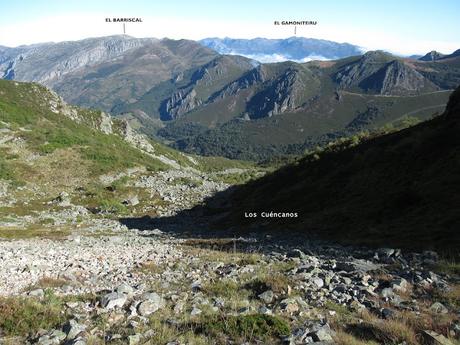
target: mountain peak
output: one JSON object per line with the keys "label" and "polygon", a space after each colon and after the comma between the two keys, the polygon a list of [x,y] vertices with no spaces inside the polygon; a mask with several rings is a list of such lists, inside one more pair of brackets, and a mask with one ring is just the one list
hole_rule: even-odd
{"label": "mountain peak", "polygon": [[434,50],[432,51],[431,51],[422,57],[418,59],[421,61],[435,61],[440,59],[444,57],[445,55],[441,53]]}

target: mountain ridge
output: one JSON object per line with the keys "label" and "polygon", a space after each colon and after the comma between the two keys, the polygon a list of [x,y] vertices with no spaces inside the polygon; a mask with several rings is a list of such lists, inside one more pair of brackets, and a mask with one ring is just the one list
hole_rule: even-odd
{"label": "mountain ridge", "polygon": [[[351,135],[362,130],[370,130],[397,122],[425,120],[441,110],[447,99],[448,92],[460,84],[460,58],[455,56],[435,61],[420,61],[398,57],[382,51],[376,51],[332,61],[311,61],[306,63],[286,62],[261,64],[251,59],[236,55],[222,55],[193,41],[164,39],[158,40],[114,36],[106,38],[57,44],[54,50],[48,46],[33,48],[31,53],[10,58],[11,52],[3,55],[0,65],[3,75],[16,80],[53,77],[45,82],[70,103],[103,110],[117,117],[128,119],[150,136],[159,138],[182,150],[209,155],[224,155],[231,158],[265,160],[270,155],[298,154],[330,138]],[[82,50],[72,60],[67,59],[77,47],[90,45],[89,51]],[[63,59],[56,58],[61,50],[65,52]],[[69,70],[62,71],[57,66],[67,65]],[[264,133],[270,133],[271,143],[264,137]],[[80,66],[84,62],[93,61],[87,66]],[[54,57],[43,63],[45,56]],[[34,69],[29,68],[35,57]]]}
{"label": "mountain ridge", "polygon": [[241,55],[250,58],[264,62],[279,62],[287,60],[292,60],[298,62],[304,62],[315,59],[337,59],[362,53],[362,49],[357,46],[347,43],[340,43],[327,40],[293,36],[285,39],[270,39],[257,37],[253,39],[217,38],[206,38],[199,41],[203,45],[215,50],[221,54]]}

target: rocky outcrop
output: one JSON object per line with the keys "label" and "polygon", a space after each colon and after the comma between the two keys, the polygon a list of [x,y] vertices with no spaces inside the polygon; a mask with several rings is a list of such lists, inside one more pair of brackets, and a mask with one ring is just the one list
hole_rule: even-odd
{"label": "rocky outcrop", "polygon": [[333,76],[338,85],[338,89],[362,90],[366,92],[384,95],[414,95],[441,89],[426,78],[414,68],[403,61],[381,51],[366,53],[358,60],[344,66]]}
{"label": "rocky outcrop", "polygon": [[260,65],[254,68],[247,72],[240,78],[226,86],[220,91],[214,95],[213,95],[212,99],[222,99],[236,94],[242,90],[249,88],[259,83],[264,83],[268,78],[266,69],[267,69],[265,65]]}
{"label": "rocky outcrop", "polygon": [[92,38],[79,41],[54,43],[49,43],[18,48],[7,48],[1,55],[6,56],[5,60],[0,63],[0,74],[7,79],[15,79],[23,81],[36,81],[48,85],[52,79],[61,77],[80,68],[92,66],[102,62],[111,60],[119,56],[128,50],[141,46],[149,42],[154,42],[158,40],[154,39],[139,39],[122,35],[99,38]]}
{"label": "rocky outcrop", "polygon": [[440,59],[444,57],[445,55],[436,51],[431,51],[422,57],[417,60],[424,61],[435,61]]}
{"label": "rocky outcrop", "polygon": [[417,71],[402,62],[398,60],[394,60],[386,65],[373,76],[367,80],[363,81],[362,85],[376,90],[381,94],[386,95],[399,95],[418,94],[424,91],[434,91],[439,90],[439,88]]}
{"label": "rocky outcrop", "polygon": [[169,98],[164,101],[163,102],[160,108],[160,115],[162,120],[172,120],[178,118],[202,104],[201,99],[197,98],[196,90],[192,88],[188,90],[182,89],[176,92]]}
{"label": "rocky outcrop", "polygon": [[294,111],[301,106],[302,94],[305,88],[305,84],[302,80],[298,70],[294,69],[289,69],[269,86],[271,87],[266,88],[261,92],[257,94],[248,102],[247,111],[251,118],[256,118],[277,115],[289,111]]}
{"label": "rocky outcrop", "polygon": [[381,51],[372,51],[365,54],[357,60],[351,63],[344,65],[334,76],[334,81],[338,83],[338,89],[344,89],[359,85],[364,80],[376,73],[384,64],[392,60],[391,56]]}

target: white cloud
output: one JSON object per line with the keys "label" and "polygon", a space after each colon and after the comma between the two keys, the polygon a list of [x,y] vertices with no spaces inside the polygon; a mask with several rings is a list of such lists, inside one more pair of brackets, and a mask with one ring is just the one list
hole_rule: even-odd
{"label": "white cloud", "polygon": [[288,61],[292,61],[302,63],[314,60],[331,60],[319,55],[310,55],[305,57],[301,59],[293,59],[287,56],[280,54],[244,54],[233,51],[227,54],[234,55],[238,55],[246,57],[257,61],[263,63],[272,63]]}

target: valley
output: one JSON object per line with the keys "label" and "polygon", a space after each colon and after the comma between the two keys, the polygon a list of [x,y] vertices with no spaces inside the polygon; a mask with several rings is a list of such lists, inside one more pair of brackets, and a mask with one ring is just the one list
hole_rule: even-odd
{"label": "valley", "polygon": [[[248,41],[209,39],[205,42],[131,37],[125,35],[0,49],[0,209],[0,344],[77,345],[121,344],[138,345],[233,344],[454,345],[460,342],[460,275],[458,250],[460,151],[460,67],[458,51],[450,55],[431,52],[419,59],[398,57],[382,51],[361,52],[356,46],[321,40],[296,39]],[[281,46],[295,62],[263,63],[253,56]],[[296,51],[312,55],[318,47],[329,51],[329,60],[303,62],[305,55],[291,55]],[[248,56],[233,55],[238,47]],[[260,51],[246,51],[249,45]]]}
{"label": "valley", "polygon": [[112,36],[78,41],[8,49],[1,54],[0,71],[6,79],[40,82],[53,89],[69,103],[110,112],[113,116],[128,120],[132,126],[147,135],[182,151],[209,156],[224,156],[228,158],[261,161],[282,156],[294,156],[335,139],[358,134],[363,131],[375,131],[387,126],[399,126],[405,122],[415,123],[440,114],[449,94],[460,82],[459,56],[455,52],[436,60],[419,60],[398,57],[382,51],[371,51],[360,55],[354,50],[345,50],[340,59],[324,61],[264,63],[238,55],[222,55],[194,41],[178,40],[137,39],[127,36]]}

